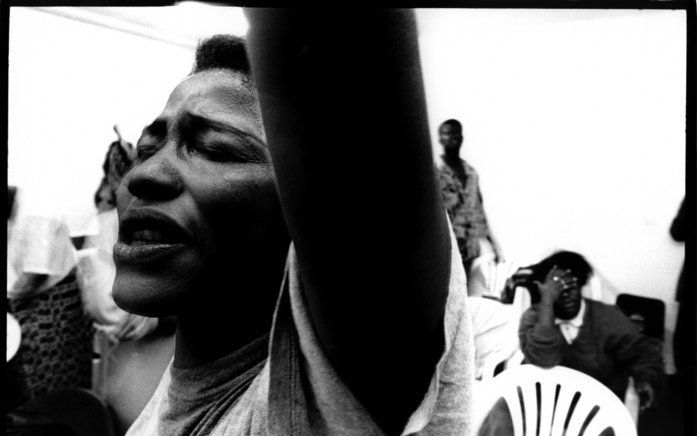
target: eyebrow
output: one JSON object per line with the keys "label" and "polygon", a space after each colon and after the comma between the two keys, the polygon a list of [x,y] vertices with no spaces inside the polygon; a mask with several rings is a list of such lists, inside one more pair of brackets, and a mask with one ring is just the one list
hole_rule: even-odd
{"label": "eyebrow", "polygon": [[164,136],[166,133],[168,124],[166,119],[158,118],[144,128],[140,136],[147,134],[155,136]]}
{"label": "eyebrow", "polygon": [[255,135],[239,129],[227,123],[216,120],[199,115],[187,111],[183,116],[180,122],[185,125],[193,127],[197,130],[203,130],[208,129],[232,134],[252,141],[253,145],[259,146],[266,148],[265,143]]}
{"label": "eyebrow", "polygon": [[193,134],[203,131],[210,130],[225,133],[233,136],[239,139],[239,144],[244,149],[243,153],[248,159],[261,162],[270,162],[270,156],[266,144],[255,135],[239,129],[227,123],[209,118],[189,112],[185,112],[178,122],[180,128]]}
{"label": "eyebrow", "polygon": [[[192,127],[196,130],[203,130],[208,129],[232,134],[252,141],[254,145],[266,148],[266,144],[257,136],[239,129],[227,123],[219,121],[189,112],[186,112],[179,123],[185,126]],[[165,135],[169,124],[167,118],[157,118],[150,124],[143,129],[143,133],[147,133],[153,135]]]}
{"label": "eyebrow", "polygon": [[[239,139],[242,146],[247,153],[248,158],[262,162],[268,162],[270,158],[266,144],[259,138],[255,135],[239,129],[227,123],[216,120],[192,113],[187,111],[183,115],[176,123],[176,127],[189,134],[195,134],[202,131],[209,130],[226,133],[234,136]],[[152,123],[143,129],[143,135],[147,134],[157,137],[161,137],[166,136],[169,124],[168,119],[163,117],[155,119]]]}

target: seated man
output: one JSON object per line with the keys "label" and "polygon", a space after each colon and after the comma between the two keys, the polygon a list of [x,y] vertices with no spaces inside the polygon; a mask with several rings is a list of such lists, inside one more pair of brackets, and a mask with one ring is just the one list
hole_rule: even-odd
{"label": "seated man", "polygon": [[615,307],[581,297],[581,288],[587,281],[592,269],[586,260],[577,253],[561,251],[554,254],[533,267],[529,283],[536,287],[540,297],[539,302],[528,309],[522,316],[519,332],[521,348],[528,362],[544,367],[562,365],[586,373],[603,383],[622,399],[627,388],[629,375],[634,378],[637,391],[640,395],[641,409],[653,406],[664,379],[660,351],[643,336],[623,313]]}

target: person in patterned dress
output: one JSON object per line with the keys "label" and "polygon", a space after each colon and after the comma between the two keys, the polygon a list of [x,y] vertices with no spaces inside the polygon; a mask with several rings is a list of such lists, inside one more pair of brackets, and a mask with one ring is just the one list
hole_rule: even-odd
{"label": "person in patterned dress", "polygon": [[14,406],[53,391],[65,388],[90,388],[91,381],[93,329],[89,318],[84,312],[76,274],[76,254],[70,238],[68,227],[62,218],[55,213],[30,210],[22,206],[21,191],[12,205],[8,205],[7,256],[7,311],[15,316],[21,326],[22,338],[19,350],[9,365],[15,388],[8,403]]}
{"label": "person in patterned dress", "polygon": [[450,119],[443,122],[439,128],[439,141],[443,148],[443,152],[438,170],[442,191],[443,200],[455,234],[466,271],[469,274],[473,260],[481,254],[480,242],[483,238],[491,244],[496,262],[502,257],[500,248],[493,236],[484,210],[478,175],[474,168],[464,160],[460,158],[460,152],[463,141],[462,126],[460,122],[454,119]]}

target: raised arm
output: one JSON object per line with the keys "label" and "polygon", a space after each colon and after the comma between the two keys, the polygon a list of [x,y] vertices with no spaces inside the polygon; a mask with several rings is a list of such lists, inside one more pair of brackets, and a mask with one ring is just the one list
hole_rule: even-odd
{"label": "raised arm", "polygon": [[524,355],[527,362],[546,368],[548,368],[558,365],[561,361],[561,349],[562,343],[556,327],[541,319],[546,317],[546,309],[542,308],[541,305],[530,307],[522,316],[519,329],[519,334],[520,348]]}
{"label": "raised arm", "polygon": [[287,224],[296,248],[312,320],[320,340],[338,374],[385,431],[398,434],[426,392],[433,371],[443,349],[442,324],[450,271],[450,242],[445,214],[434,174],[413,13],[409,11],[378,11],[316,10],[292,11],[248,9],[251,26],[249,36],[252,69],[259,93],[266,132]]}
{"label": "raised arm", "polygon": [[562,341],[559,331],[554,322],[554,303],[563,287],[562,282],[553,280],[555,276],[570,278],[569,274],[562,271],[555,266],[548,273],[543,283],[538,281],[534,282],[541,296],[540,303],[529,308],[522,316],[519,329],[519,339],[521,349],[527,361],[531,363],[545,368],[552,367],[559,364],[561,360],[561,351]]}

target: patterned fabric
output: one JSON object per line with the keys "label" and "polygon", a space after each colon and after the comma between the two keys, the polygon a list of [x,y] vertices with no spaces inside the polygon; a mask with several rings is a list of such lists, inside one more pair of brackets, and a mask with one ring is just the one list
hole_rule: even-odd
{"label": "patterned fabric", "polygon": [[90,320],[84,313],[74,270],[63,280],[53,287],[31,298],[15,300],[8,300],[9,311],[16,317],[21,327],[22,339],[18,353],[11,362],[22,381],[22,395],[26,401],[59,388],[90,388],[91,379],[93,326]]}
{"label": "patterned fabric", "polygon": [[479,187],[478,176],[474,168],[462,159],[466,177],[466,181],[464,185],[453,169],[442,161],[438,169],[438,173],[445,207],[450,218],[462,259],[465,265],[480,255],[480,239],[489,237],[490,233],[487,219],[484,211],[482,198]]}

